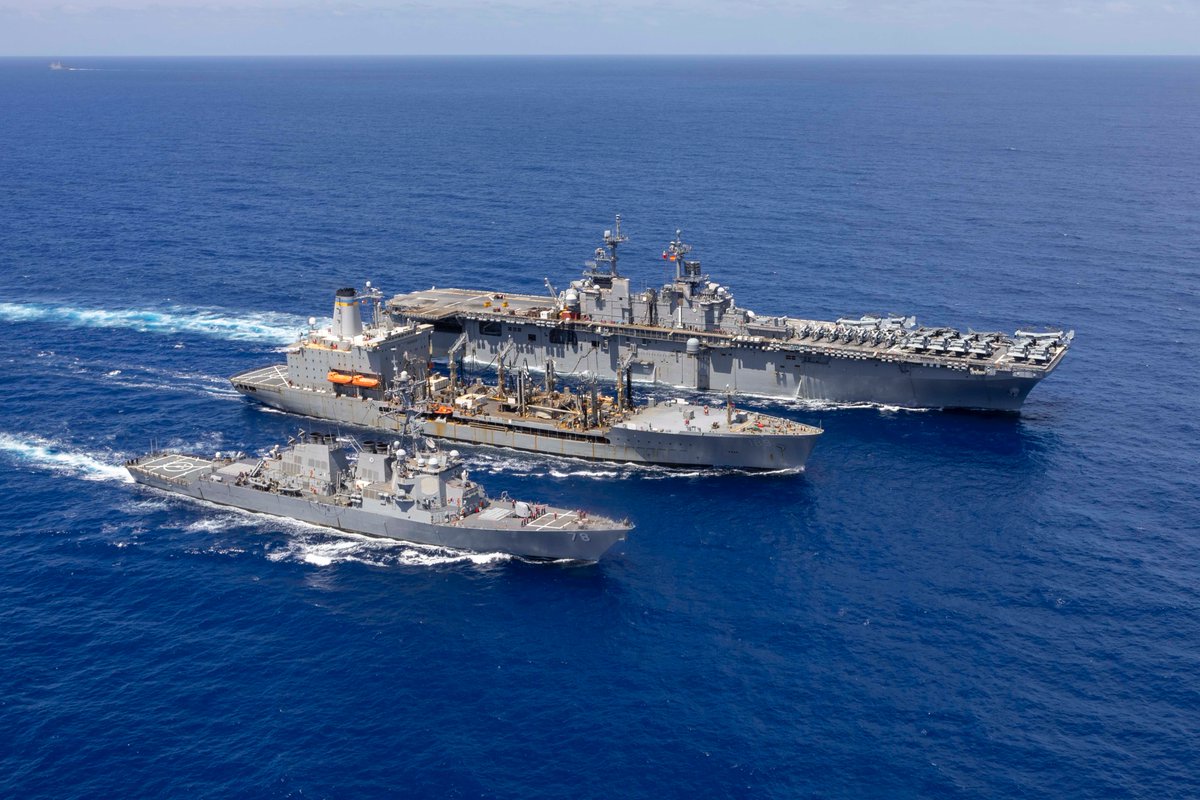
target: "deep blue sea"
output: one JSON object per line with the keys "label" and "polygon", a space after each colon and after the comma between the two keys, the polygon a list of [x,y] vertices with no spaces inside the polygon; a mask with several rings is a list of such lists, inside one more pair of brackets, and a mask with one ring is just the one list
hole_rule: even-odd
{"label": "deep blue sea", "polygon": [[[15,798],[189,797],[816,798],[1194,798],[1200,790],[1200,59],[835,58],[429,59],[77,59],[53,73],[45,60],[0,59],[0,796]],[[708,271],[750,309],[823,318],[882,311],[983,330],[1059,324],[1078,331],[1066,363],[1033,392],[1021,416],[747,403],[826,428],[805,475],[690,473],[563,461],[483,448],[468,454],[488,490],[630,516],[638,526],[623,551],[593,567],[543,564],[374,541],[179,500],[128,484],[119,464],[151,446],[257,451],[294,433],[300,421],[253,407],[227,386],[230,373],[275,360],[309,315],[328,317],[334,288],[370,280],[392,293],[449,285],[539,292],[574,279],[617,212],[629,237],[621,267],[648,287],[665,279],[660,251],[679,226]]]}

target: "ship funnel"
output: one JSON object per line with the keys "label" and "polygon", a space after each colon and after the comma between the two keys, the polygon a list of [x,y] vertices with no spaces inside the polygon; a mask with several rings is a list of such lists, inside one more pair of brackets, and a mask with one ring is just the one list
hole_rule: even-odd
{"label": "ship funnel", "polygon": [[352,339],[362,334],[363,330],[360,306],[357,300],[357,294],[355,288],[341,288],[336,291],[333,318],[332,333],[342,339]]}

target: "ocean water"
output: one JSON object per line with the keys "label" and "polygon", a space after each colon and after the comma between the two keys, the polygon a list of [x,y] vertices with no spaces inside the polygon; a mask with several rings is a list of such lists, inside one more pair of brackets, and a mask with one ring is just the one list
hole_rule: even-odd
{"label": "ocean water", "polygon": [[[1200,148],[1200,59],[671,59],[79,59],[62,73],[37,60],[0,59],[0,533],[0,797],[357,797],[1188,798],[1200,795],[1200,456]],[[150,446],[256,450],[286,437],[299,422],[249,405],[228,387],[226,375],[273,360],[310,315],[328,316],[333,288],[371,280],[390,293],[446,285],[533,291],[574,278],[616,212],[630,235],[622,270],[651,286],[665,279],[659,252],[679,226],[707,269],[751,309],[826,317],[882,311],[983,330],[1059,324],[1078,331],[1066,363],[1034,391],[1020,417],[747,402],[827,429],[804,476],[690,473],[563,461],[483,448],[469,454],[488,489],[629,516],[639,525],[622,552],[595,566],[564,566],[369,540],[178,500],[130,485],[119,464]]]}

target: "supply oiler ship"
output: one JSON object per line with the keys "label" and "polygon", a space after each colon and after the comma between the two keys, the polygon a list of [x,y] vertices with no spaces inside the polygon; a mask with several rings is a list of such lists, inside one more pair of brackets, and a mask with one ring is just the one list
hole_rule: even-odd
{"label": "supply oiler ship", "polygon": [[286,363],[253,368],[230,378],[233,386],[249,398],[291,413],[352,425],[398,432],[413,431],[430,438],[511,448],[565,457],[679,467],[714,467],[753,470],[802,470],[821,429],[783,418],[737,408],[731,395],[709,405],[678,399],[640,403],[633,399],[632,372],[629,361],[617,363],[615,393],[605,395],[593,379],[573,387],[560,382],[554,357],[534,366],[517,360],[523,346],[511,337],[500,346],[488,366],[495,366],[496,384],[462,380],[459,362],[470,343],[464,330],[447,349],[449,375],[435,373],[430,360],[436,329],[427,323],[399,322],[384,309],[383,294],[368,283],[366,290],[347,288],[336,291],[332,324],[323,328],[311,319],[309,329],[287,350]]}
{"label": "supply oiler ship", "polygon": [[618,268],[618,247],[625,242],[619,215],[581,277],[560,293],[547,280],[548,296],[439,287],[396,296],[385,307],[397,324],[432,324],[434,355],[444,356],[465,335],[465,359],[488,364],[511,340],[518,354],[537,364],[553,359],[562,374],[585,372],[605,379],[655,382],[688,389],[850,404],[865,403],[906,407],[1019,411],[1031,389],[1060,365],[1074,337],[1074,331],[965,332],[942,326],[919,326],[912,316],[878,315],[822,321],[782,316],[761,316],[737,305],[729,288],[709,278],[678,231],[661,255],[675,267],[674,279],[661,287],[636,291]]}

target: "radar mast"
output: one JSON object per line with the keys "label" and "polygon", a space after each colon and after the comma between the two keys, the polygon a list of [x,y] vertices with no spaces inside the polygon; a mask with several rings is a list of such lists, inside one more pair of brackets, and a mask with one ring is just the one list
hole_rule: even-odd
{"label": "radar mast", "polygon": [[604,231],[604,246],[597,248],[592,261],[587,264],[590,268],[586,274],[598,285],[610,286],[613,278],[620,277],[618,270],[618,246],[629,239],[621,233],[621,215],[617,214],[615,218],[615,225],[613,229]]}
{"label": "radar mast", "polygon": [[690,261],[685,259],[686,255],[691,252],[692,246],[683,242],[681,237],[682,229],[676,229],[675,237],[669,244],[663,254],[663,258],[674,262],[676,269],[676,281],[689,283],[694,286],[706,280],[701,273],[701,261]]}

